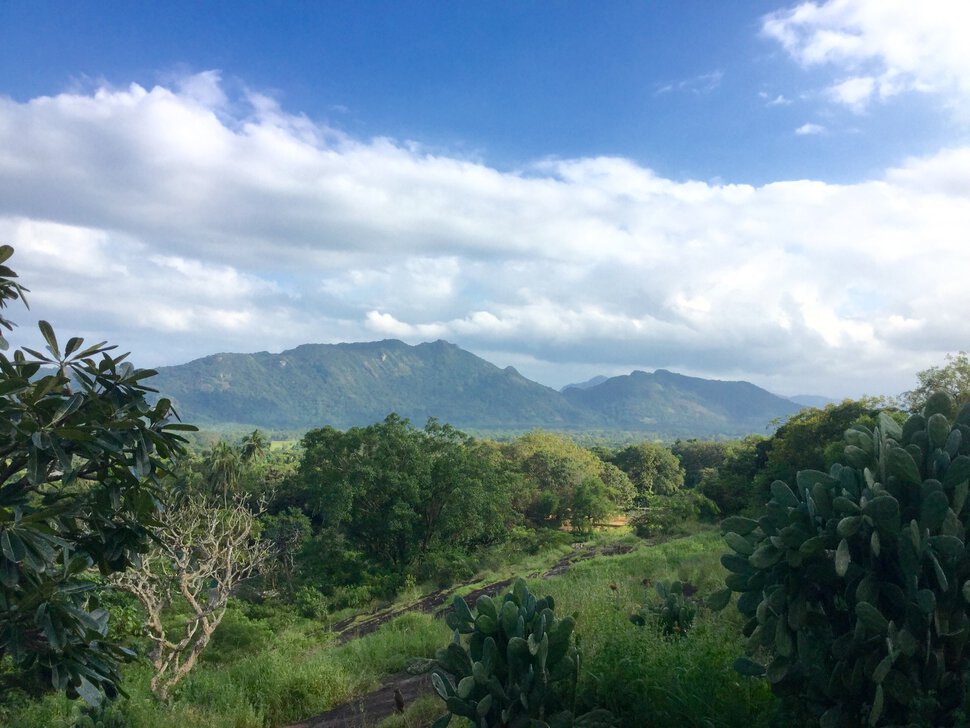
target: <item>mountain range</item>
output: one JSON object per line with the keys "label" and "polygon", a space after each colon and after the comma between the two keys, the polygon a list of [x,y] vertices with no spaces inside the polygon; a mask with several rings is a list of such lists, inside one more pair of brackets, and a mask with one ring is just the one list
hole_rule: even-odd
{"label": "mountain range", "polygon": [[444,340],[412,346],[393,339],[369,343],[307,344],[279,353],[215,354],[180,365],[159,368],[152,385],[173,402],[183,420],[203,426],[229,426],[300,430],[330,425],[340,429],[377,422],[393,411],[421,426],[431,416],[462,429],[491,432],[523,431],[538,428],[566,431],[625,431],[657,438],[731,436],[765,432],[774,420],[793,414],[802,406],[746,382],[708,380],[659,370],[651,374],[641,371],[610,378],[601,377],[558,391],[525,378],[512,367],[502,369]]}

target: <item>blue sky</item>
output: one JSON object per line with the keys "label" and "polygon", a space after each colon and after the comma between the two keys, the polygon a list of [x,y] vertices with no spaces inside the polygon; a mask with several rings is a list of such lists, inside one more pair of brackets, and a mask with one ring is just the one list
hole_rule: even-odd
{"label": "blue sky", "polygon": [[970,197],[970,14],[964,4],[939,0],[831,0],[824,2],[508,2],[502,3],[8,2],[0,4],[0,151],[0,237],[17,247],[15,263],[34,294],[24,325],[39,315],[72,332],[117,341],[143,365],[176,363],[216,351],[277,350],[308,341],[444,338],[552,386],[603,374],[662,367],[708,377],[749,380],[784,394],[895,394],[913,385],[915,372],[968,345],[966,285],[970,259],[964,248]]}

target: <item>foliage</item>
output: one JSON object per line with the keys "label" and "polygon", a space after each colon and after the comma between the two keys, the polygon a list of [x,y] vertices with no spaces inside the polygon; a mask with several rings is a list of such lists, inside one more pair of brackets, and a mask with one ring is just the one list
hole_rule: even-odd
{"label": "foliage", "polygon": [[[467,718],[479,728],[571,726],[611,725],[611,716],[600,710],[574,720],[571,710],[579,668],[579,653],[572,639],[575,617],[557,618],[554,614],[554,600],[550,597],[536,599],[522,579],[518,579],[499,606],[488,595],[478,598],[474,614],[459,595],[454,598],[452,611],[447,618],[448,625],[454,629],[454,641],[445,649],[439,650],[436,656],[437,669],[432,673],[432,684],[449,712],[434,723],[434,728],[444,728],[455,714]],[[469,635],[467,646],[461,645],[461,634]]]}
{"label": "foliage", "polygon": [[[526,478],[526,500],[520,506],[533,524],[555,526],[574,519],[580,531],[586,529],[591,518],[599,518],[628,506],[633,495],[633,487],[626,475],[611,464],[602,461],[593,454],[565,437],[551,433],[536,431],[519,438],[505,449],[507,457]],[[573,519],[573,506],[578,504],[579,510]]]}
{"label": "foliage", "polygon": [[967,684],[970,584],[970,554],[966,546],[968,476],[970,472],[970,405],[964,406],[954,421],[950,396],[939,392],[928,399],[922,414],[910,416],[901,427],[889,414],[880,414],[874,429],[858,424],[845,432],[844,464],[834,464],[828,472],[800,470],[795,491],[780,480],[771,485],[772,496],[758,521],[733,516],[722,524],[733,552],[722,557],[729,589],[740,593],[738,608],[748,620],[744,628],[750,654],[767,658],[766,668],[743,657],[737,667],[746,673],[765,673],[774,691],[790,705],[820,718],[822,727],[903,724],[940,727],[962,725]]}
{"label": "foliage", "polygon": [[310,538],[312,531],[312,525],[309,517],[298,508],[290,507],[282,512],[274,515],[264,515],[261,520],[261,540],[270,547],[269,559],[275,565],[265,576],[269,587],[274,590],[282,589],[287,595],[293,593],[297,564],[297,557]]}
{"label": "foliage", "polygon": [[667,496],[649,495],[645,500],[645,506],[638,510],[630,520],[636,534],[642,538],[679,533],[687,523],[695,522],[699,518],[713,519],[718,513],[717,505],[701,493],[695,491],[685,490],[673,495]]}
{"label": "foliage", "polygon": [[[150,688],[160,700],[166,700],[171,690],[190,672],[221,622],[234,589],[262,566],[269,552],[269,545],[257,541],[257,519],[240,499],[231,503],[194,496],[187,498],[174,507],[162,512],[154,535],[157,542],[138,567],[110,577],[116,586],[134,595],[145,609],[147,632],[154,644],[150,657],[155,672]],[[163,618],[176,604],[187,613],[174,630]]]}
{"label": "foliage", "polygon": [[709,441],[693,439],[687,440],[677,440],[670,448],[671,452],[677,457],[684,472],[684,488],[694,488],[699,484],[706,470],[720,468],[728,457],[731,449],[731,444],[723,441]]}
{"label": "foliage", "polygon": [[718,468],[705,468],[697,485],[697,490],[713,501],[724,516],[735,514],[743,510],[752,500],[752,483],[765,462],[764,449],[765,438],[758,436],[750,436],[740,441],[728,444],[725,458]]}
{"label": "foliage", "polygon": [[324,527],[337,528],[354,550],[400,575],[425,554],[442,545],[458,545],[465,549],[502,540],[515,517],[511,504],[511,482],[504,469],[495,467],[495,454],[456,429],[430,420],[423,430],[414,429],[408,421],[391,414],[383,423],[341,432],[329,427],[309,432],[303,440],[305,453],[298,472],[305,495]]}
{"label": "foliage", "polygon": [[628,475],[636,490],[635,504],[644,505],[649,495],[671,495],[683,487],[685,473],[677,457],[666,447],[653,443],[643,443],[624,448],[612,456],[610,461]]}
{"label": "foliage", "polygon": [[697,610],[696,602],[691,597],[697,592],[697,588],[688,582],[674,580],[670,582],[658,581],[655,589],[660,598],[659,603],[650,604],[630,616],[631,622],[639,626],[646,625],[649,618],[656,623],[661,633],[667,636],[681,637],[686,635],[693,625]]}
{"label": "foliage", "polygon": [[970,358],[966,352],[962,351],[955,354],[947,354],[946,359],[946,364],[941,367],[932,367],[922,371],[917,374],[919,384],[914,390],[904,393],[901,398],[907,409],[913,412],[918,412],[922,410],[928,399],[934,392],[941,391],[946,392],[958,405],[970,400]]}
{"label": "foliage", "polygon": [[767,499],[769,484],[775,480],[793,481],[798,470],[827,470],[840,457],[842,436],[846,429],[857,424],[872,427],[881,401],[873,399],[846,400],[838,404],[830,404],[822,408],[804,408],[781,425],[770,439],[762,442],[764,462],[755,479],[755,487],[759,507]]}
{"label": "foliage", "polygon": [[[48,355],[28,349],[0,356],[0,581],[0,656],[43,675],[56,688],[95,704],[100,698],[99,689],[115,695],[118,680],[117,661],[131,654],[106,638],[108,613],[96,605],[95,582],[83,576],[94,565],[104,574],[124,570],[138,561],[157,510],[157,478],[168,471],[167,460],[182,453],[184,440],[177,432],[195,428],[170,422],[174,414],[168,399],[160,398],[154,406],[148,403],[149,387],[143,382],[156,372],[136,369],[102,343],[87,347],[81,338],[73,337],[62,350],[50,325],[42,320],[39,325]],[[13,270],[0,265],[0,308],[24,296]],[[0,264],[13,253],[9,246],[1,246]],[[9,330],[11,323],[0,316],[0,323]]]}

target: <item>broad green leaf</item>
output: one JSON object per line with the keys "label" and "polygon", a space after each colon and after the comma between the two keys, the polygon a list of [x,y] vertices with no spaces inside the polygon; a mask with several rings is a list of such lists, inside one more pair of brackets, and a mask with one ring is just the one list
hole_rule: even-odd
{"label": "broad green leaf", "polygon": [[51,353],[56,359],[60,359],[61,357],[57,341],[53,330],[50,324],[44,320],[38,321],[38,326],[44,338]]}
{"label": "broad green leaf", "polygon": [[899,447],[892,447],[887,454],[887,461],[889,472],[894,475],[902,481],[917,485],[921,484],[922,480],[919,469],[915,461],[911,455],[906,449]]}

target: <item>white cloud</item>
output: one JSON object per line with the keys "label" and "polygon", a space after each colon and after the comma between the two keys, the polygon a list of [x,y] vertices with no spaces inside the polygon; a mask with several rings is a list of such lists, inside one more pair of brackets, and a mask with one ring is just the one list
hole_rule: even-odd
{"label": "white cloud", "polygon": [[813,123],[806,123],[795,129],[795,135],[816,135],[823,134],[826,130],[824,126]]}
{"label": "white cloud", "polygon": [[885,99],[905,92],[939,93],[962,117],[970,112],[970,45],[966,41],[970,31],[970,4],[948,0],[926,0],[915,5],[907,0],[828,0],[824,2],[804,2],[794,7],[769,14],[763,19],[762,30],[765,35],[779,42],[792,57],[803,66],[830,67],[843,77],[829,87],[829,97],[858,111],[875,98]]}
{"label": "white cloud", "polygon": [[[48,318],[64,332],[117,341],[143,364],[175,363],[216,351],[277,350],[310,341],[364,340],[393,335],[412,342],[443,337],[475,351],[502,352],[527,375],[553,377],[550,360],[573,364],[561,385],[582,365],[599,371],[661,367],[726,378],[749,378],[783,391],[812,391],[833,395],[900,391],[911,386],[914,372],[963,347],[970,338],[970,294],[960,273],[970,269],[965,233],[970,227],[970,149],[960,147],[904,163],[876,180],[847,186],[800,179],[755,186],[669,180],[629,160],[616,158],[546,159],[515,173],[384,139],[359,140],[291,114],[257,93],[226,99],[216,74],[166,87],[105,89],[18,102],[0,99],[0,238],[18,249],[13,262],[31,291],[32,310],[14,319]],[[23,329],[14,338],[35,344]]]}
{"label": "white cloud", "polygon": [[724,74],[723,70],[717,70],[675,82],[662,83],[655,88],[655,95],[661,95],[673,92],[685,92],[697,95],[704,95],[710,93],[720,87]]}

